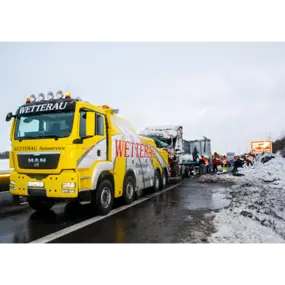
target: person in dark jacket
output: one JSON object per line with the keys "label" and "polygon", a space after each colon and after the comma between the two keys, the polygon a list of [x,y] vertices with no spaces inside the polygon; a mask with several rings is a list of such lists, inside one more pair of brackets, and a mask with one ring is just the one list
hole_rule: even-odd
{"label": "person in dark jacket", "polygon": [[199,161],[199,169],[200,175],[202,175],[206,173],[206,162],[204,158],[204,156],[201,156],[200,160]]}
{"label": "person in dark jacket", "polygon": [[235,173],[237,172],[238,168],[242,168],[244,163],[242,159],[239,159],[241,158],[237,156],[237,157],[234,158],[234,166],[232,172]]}
{"label": "person in dark jacket", "polygon": [[170,150],[169,157],[169,163],[171,171],[171,177],[175,177],[177,176],[179,171],[178,166],[177,157],[174,149],[173,148]]}

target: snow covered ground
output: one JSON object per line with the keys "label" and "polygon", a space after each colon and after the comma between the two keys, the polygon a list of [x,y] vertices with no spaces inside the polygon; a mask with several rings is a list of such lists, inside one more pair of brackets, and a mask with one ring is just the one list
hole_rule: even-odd
{"label": "snow covered ground", "polygon": [[259,157],[253,168],[244,168],[238,171],[245,176],[233,176],[229,174],[217,175],[209,175],[200,177],[199,182],[222,183],[228,183],[227,191],[227,195],[231,196],[231,202],[228,208],[221,210],[220,212],[210,214],[214,217],[214,224],[217,230],[209,239],[210,242],[223,243],[285,243],[285,159],[278,155],[269,154],[275,157],[268,162],[264,163],[260,162],[266,155]]}
{"label": "snow covered ground", "polygon": [[0,159],[0,171],[8,171],[10,170],[9,165],[9,159]]}

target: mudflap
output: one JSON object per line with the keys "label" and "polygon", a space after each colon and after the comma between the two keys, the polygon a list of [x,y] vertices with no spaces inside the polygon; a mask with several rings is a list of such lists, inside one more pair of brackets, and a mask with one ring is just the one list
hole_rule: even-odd
{"label": "mudflap", "polygon": [[92,194],[90,190],[88,191],[83,191],[79,192],[78,197],[79,202],[82,203],[80,202],[84,203],[91,202],[92,200]]}
{"label": "mudflap", "polygon": [[24,196],[13,195],[13,204],[19,206],[19,205],[23,205],[23,204],[27,203],[27,198],[28,197]]}

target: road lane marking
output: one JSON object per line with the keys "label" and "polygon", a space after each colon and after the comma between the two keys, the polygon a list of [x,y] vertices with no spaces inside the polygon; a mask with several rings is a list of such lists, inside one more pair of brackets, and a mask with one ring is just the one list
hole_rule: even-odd
{"label": "road lane marking", "polygon": [[108,214],[104,216],[97,216],[84,221],[71,226],[63,229],[51,234],[38,239],[30,242],[31,243],[47,243],[54,240],[73,232],[104,219],[111,216],[116,214],[129,208],[139,204],[159,195],[160,195],[168,191],[181,185],[183,183],[182,182],[175,185],[169,187],[163,190],[145,197],[133,202],[132,204],[123,206],[119,208],[113,210]]}

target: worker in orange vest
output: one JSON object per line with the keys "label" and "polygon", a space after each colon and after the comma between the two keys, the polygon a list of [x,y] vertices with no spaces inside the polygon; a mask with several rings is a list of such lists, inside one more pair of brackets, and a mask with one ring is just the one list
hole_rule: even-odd
{"label": "worker in orange vest", "polygon": [[216,172],[218,172],[218,166],[220,162],[217,158],[216,155],[213,159],[213,170],[214,174]]}
{"label": "worker in orange vest", "polygon": [[207,157],[204,157],[205,164],[206,168],[206,173],[209,173],[209,161]]}
{"label": "worker in orange vest", "polygon": [[227,170],[227,159],[225,155],[224,155],[222,159],[222,162],[223,172],[226,172]]}

